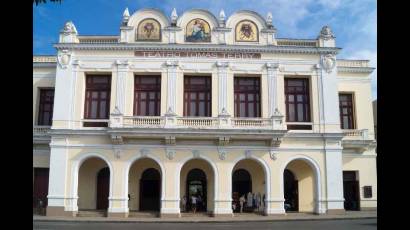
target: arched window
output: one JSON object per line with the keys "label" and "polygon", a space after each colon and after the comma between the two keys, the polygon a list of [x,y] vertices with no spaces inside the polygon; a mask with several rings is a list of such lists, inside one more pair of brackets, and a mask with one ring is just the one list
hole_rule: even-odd
{"label": "arched window", "polygon": [[257,25],[253,22],[249,20],[243,20],[238,23],[237,24],[235,28],[235,41],[238,42],[258,42],[259,40],[259,31]]}

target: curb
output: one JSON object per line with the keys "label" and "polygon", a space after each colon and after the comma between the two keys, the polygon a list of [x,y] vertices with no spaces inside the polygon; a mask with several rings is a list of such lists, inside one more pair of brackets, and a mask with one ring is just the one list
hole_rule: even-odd
{"label": "curb", "polygon": [[36,222],[74,222],[97,223],[225,223],[248,222],[277,222],[300,221],[321,221],[342,220],[346,220],[369,219],[377,219],[377,216],[366,216],[362,217],[343,217],[337,218],[339,217],[321,218],[306,218],[284,219],[265,219],[243,220],[239,220],[241,219],[235,220],[182,220],[184,221],[176,220],[161,220],[157,221],[153,220],[146,221],[148,220],[120,220],[122,219],[114,220],[90,220],[84,219],[86,220],[76,219],[38,219],[40,218],[33,219],[33,223]]}

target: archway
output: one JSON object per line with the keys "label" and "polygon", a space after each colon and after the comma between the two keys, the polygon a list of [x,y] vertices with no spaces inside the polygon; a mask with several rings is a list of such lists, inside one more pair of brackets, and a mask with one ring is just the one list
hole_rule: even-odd
{"label": "archway", "polygon": [[160,176],[161,178],[159,171],[153,168],[150,168],[145,170],[142,174],[140,181],[140,195],[139,197],[140,201],[140,205],[139,210],[142,211],[159,211],[160,207]]}
{"label": "archway", "polygon": [[265,208],[266,192],[266,178],[265,171],[263,167],[260,163],[253,159],[242,159],[235,164],[232,171],[232,194],[233,206],[234,212],[240,212],[240,197],[243,196],[246,200],[243,204],[243,212],[263,212]]}
{"label": "archway", "polygon": [[188,212],[192,211],[192,196],[197,197],[196,212],[209,212],[214,210],[214,202],[215,174],[211,165],[206,161],[202,159],[192,159],[185,163],[181,169],[180,174],[180,195],[182,199],[185,197],[187,202],[185,210],[183,206],[181,212]]}
{"label": "archway", "polygon": [[317,200],[318,194],[316,173],[314,168],[307,162],[303,159],[294,159],[288,163],[283,172],[283,187],[285,202],[284,206],[286,211],[309,212],[318,212],[318,207]]}
{"label": "archway", "polygon": [[96,157],[92,157],[85,160],[81,165],[79,169],[78,176],[78,210],[96,210],[107,211],[109,204],[108,198],[110,193],[110,170],[109,166],[103,159]]}
{"label": "archway", "polygon": [[289,170],[285,168],[284,175],[284,193],[285,203],[284,207],[286,212],[291,211],[298,211],[298,182],[295,177],[293,173]]}
{"label": "archway", "polygon": [[[148,211],[159,212],[161,207],[162,177],[163,174],[161,166],[154,160],[150,158],[140,158],[130,163],[128,174],[128,194],[129,200],[128,204],[130,212],[141,211]],[[133,214],[130,214],[131,217]]]}

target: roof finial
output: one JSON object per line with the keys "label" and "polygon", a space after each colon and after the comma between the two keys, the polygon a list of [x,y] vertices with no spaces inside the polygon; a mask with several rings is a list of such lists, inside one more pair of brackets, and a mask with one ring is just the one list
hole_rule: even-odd
{"label": "roof finial", "polygon": [[171,15],[171,24],[172,26],[176,26],[176,24],[178,16],[175,8],[173,8]]}
{"label": "roof finial", "polygon": [[220,27],[225,27],[225,13],[223,9],[222,8],[219,14],[219,21]]}
{"label": "roof finial", "polygon": [[66,33],[70,33],[77,34],[77,31],[75,26],[73,22],[71,21],[67,21],[64,26],[62,32],[68,34]]}
{"label": "roof finial", "polygon": [[268,28],[272,28],[273,27],[272,22],[273,21],[272,18],[272,14],[273,13],[269,12],[268,11],[266,19],[266,23],[268,27]]}
{"label": "roof finial", "polygon": [[130,16],[129,11],[127,6],[123,13],[123,23],[122,21],[123,25],[126,25],[128,21]]}
{"label": "roof finial", "polygon": [[319,37],[325,40],[334,39],[335,37],[330,27],[326,25],[324,26],[323,26],[320,32],[320,33]]}

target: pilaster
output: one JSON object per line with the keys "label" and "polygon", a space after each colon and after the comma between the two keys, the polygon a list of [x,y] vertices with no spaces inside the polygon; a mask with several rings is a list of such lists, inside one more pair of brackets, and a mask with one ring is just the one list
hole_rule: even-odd
{"label": "pilaster", "polygon": [[168,61],[165,63],[167,70],[167,97],[167,111],[175,113],[176,111],[176,96],[177,72],[178,62],[172,61]]}
{"label": "pilaster", "polygon": [[227,107],[227,82],[229,63],[227,62],[219,62],[219,60],[216,64],[218,71],[218,114],[221,115],[226,115]]}
{"label": "pilaster", "polygon": [[128,61],[121,61],[117,60],[115,63],[117,66],[117,71],[116,92],[116,97],[115,106],[119,111],[120,113],[125,114],[126,96],[126,83],[128,71],[128,65],[129,67]]}
{"label": "pilaster", "polygon": [[271,117],[275,115],[275,111],[278,110],[277,99],[278,98],[277,94],[278,90],[277,89],[277,73],[279,68],[279,64],[275,63],[267,63],[266,66],[267,71],[268,89],[268,116]]}

